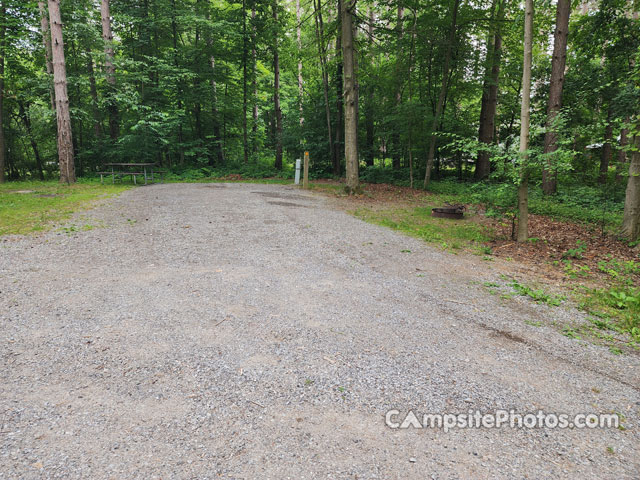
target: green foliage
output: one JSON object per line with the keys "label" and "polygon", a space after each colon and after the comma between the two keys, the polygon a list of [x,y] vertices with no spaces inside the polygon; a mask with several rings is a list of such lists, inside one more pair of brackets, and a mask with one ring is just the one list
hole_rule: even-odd
{"label": "green foliage", "polygon": [[558,306],[567,298],[563,296],[558,296],[546,293],[543,289],[535,289],[527,285],[522,284],[515,280],[510,284],[516,293],[522,296],[528,296],[538,303],[543,303],[552,306]]}
{"label": "green foliage", "polygon": [[587,249],[586,243],[582,240],[577,240],[576,247],[568,250],[562,254],[562,259],[570,259],[568,258],[577,259],[582,259],[584,254]]}

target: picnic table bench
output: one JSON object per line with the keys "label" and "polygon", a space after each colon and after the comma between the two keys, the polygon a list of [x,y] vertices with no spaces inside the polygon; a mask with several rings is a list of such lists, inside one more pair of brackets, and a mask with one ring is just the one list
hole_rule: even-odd
{"label": "picnic table bench", "polygon": [[137,184],[136,177],[139,176],[143,176],[145,185],[147,184],[149,177],[153,183],[154,181],[154,174],[159,173],[162,184],[164,171],[156,169],[157,165],[156,163],[108,163],[103,166],[110,168],[110,170],[96,172],[100,175],[101,185],[103,182],[104,176],[110,175],[112,178],[112,183],[115,183],[116,176],[122,177],[127,176],[131,176],[134,184]]}

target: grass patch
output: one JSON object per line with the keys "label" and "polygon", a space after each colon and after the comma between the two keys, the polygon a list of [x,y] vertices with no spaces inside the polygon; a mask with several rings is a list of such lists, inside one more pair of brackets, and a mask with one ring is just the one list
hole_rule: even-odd
{"label": "grass patch", "polygon": [[86,180],[70,186],[61,184],[56,181],[34,182],[10,182],[0,185],[0,235],[15,234],[27,234],[48,230],[56,224],[68,219],[75,212],[89,207],[94,200],[113,196],[131,187],[127,185],[100,185],[99,182]]}
{"label": "grass patch", "polygon": [[585,289],[578,295],[581,308],[595,317],[592,322],[597,328],[626,334],[630,335],[632,342],[640,345],[640,288],[632,286],[619,284],[605,288]]}
{"label": "grass patch", "polygon": [[528,296],[538,303],[543,303],[552,306],[558,306],[565,300],[565,296],[557,296],[547,293],[542,289],[535,289],[527,285],[522,284],[514,280],[510,285],[514,290],[517,293],[522,296]]}
{"label": "grass patch", "polygon": [[431,207],[400,207],[391,209],[375,210],[368,208],[359,208],[352,212],[357,217],[365,221],[394,229],[423,240],[427,242],[439,244],[444,248],[456,250],[489,241],[490,237],[486,227],[463,220],[454,220],[431,217]]}

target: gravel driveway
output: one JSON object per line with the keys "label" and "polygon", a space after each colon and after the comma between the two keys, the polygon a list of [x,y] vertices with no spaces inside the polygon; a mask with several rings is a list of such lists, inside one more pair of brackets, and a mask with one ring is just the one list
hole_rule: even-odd
{"label": "gravel driveway", "polygon": [[[506,300],[490,295],[478,282],[495,281],[498,274],[478,258],[449,254],[397,233],[361,221],[333,207],[332,200],[284,186],[237,184],[171,184],[135,188],[76,218],[70,228],[36,237],[4,237],[0,242],[0,478],[177,479],[233,478],[242,479],[522,479],[527,478],[640,479],[640,358],[636,355],[613,355],[607,349],[565,337],[546,324],[580,315],[574,311],[537,305],[522,297]],[[518,413],[623,413],[623,429],[452,429],[392,429],[385,425],[385,413],[392,409],[419,414],[513,409]]]}

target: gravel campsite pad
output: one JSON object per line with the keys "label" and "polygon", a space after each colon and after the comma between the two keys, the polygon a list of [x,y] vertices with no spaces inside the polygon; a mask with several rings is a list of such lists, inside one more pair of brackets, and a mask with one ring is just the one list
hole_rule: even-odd
{"label": "gravel campsite pad", "polygon": [[[75,218],[69,226],[37,237],[0,238],[0,478],[183,479],[227,478],[268,479],[522,479],[526,478],[637,479],[640,474],[640,359],[636,354],[614,355],[605,348],[563,336],[549,324],[581,315],[569,308],[538,305],[525,298],[500,299],[480,285],[497,277],[478,257],[450,254],[382,227],[367,224],[334,207],[330,199],[285,186],[238,184],[171,184],[135,188]],[[513,409],[519,413],[619,413],[624,423],[617,429],[484,428],[443,430],[431,428],[392,429],[385,425],[385,413],[392,409],[419,414]]]}

